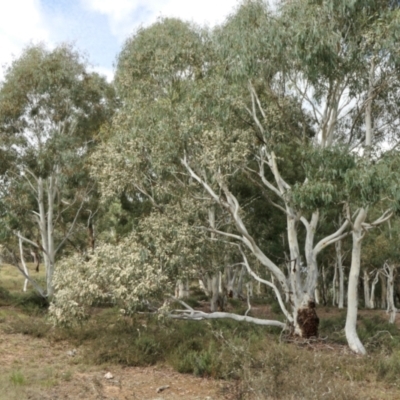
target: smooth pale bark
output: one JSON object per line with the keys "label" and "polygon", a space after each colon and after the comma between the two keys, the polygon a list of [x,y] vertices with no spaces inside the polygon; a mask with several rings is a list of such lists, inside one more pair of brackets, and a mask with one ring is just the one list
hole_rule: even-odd
{"label": "smooth pale bark", "polygon": [[224,290],[229,298],[243,298],[243,280],[246,270],[242,263],[237,263],[239,264],[232,265],[225,267],[224,274],[224,283],[223,283],[225,290]]}
{"label": "smooth pale bark", "polygon": [[203,290],[203,291],[207,297],[210,297],[211,295],[211,279],[209,275],[210,274],[201,274],[199,280],[199,285],[201,290]]}
{"label": "smooth pale bark", "polygon": [[386,278],[383,273],[380,275],[381,289],[381,299],[380,308],[382,309],[386,309],[387,307],[387,287]]}
{"label": "smooth pale bark", "polygon": [[[218,272],[214,272],[211,278],[211,293],[210,306],[211,312],[224,311],[224,298],[222,290],[221,274]],[[209,209],[209,224],[212,229],[215,230],[215,206],[211,206]],[[211,239],[215,239],[215,232],[211,231]]]}
{"label": "smooth pale bark", "polygon": [[224,306],[222,298],[222,293],[220,290],[220,275],[218,272],[210,276],[209,274],[203,275],[199,280],[199,285],[206,295],[206,296],[210,298],[210,308],[212,312],[216,311]]}
{"label": "smooth pale bark", "polygon": [[246,322],[253,323],[257,325],[268,326],[273,326],[278,327],[282,329],[286,329],[286,324],[280,321],[272,320],[261,319],[257,318],[224,312],[204,313],[206,312],[198,311],[189,312],[185,310],[175,310],[175,312],[180,314],[171,314],[170,316],[171,318],[188,320],[200,320],[223,319],[232,319],[241,322]]}
{"label": "smooth pale bark", "polygon": [[315,289],[314,296],[315,302],[318,306],[321,303],[320,298],[320,291],[318,287]]}
{"label": "smooth pale bark", "polygon": [[322,302],[325,306],[326,305],[328,300],[327,297],[328,288],[327,281],[327,276],[326,272],[325,267],[326,266],[322,265],[322,286],[321,284],[322,290]]}
{"label": "smooth pale bark", "polygon": [[179,299],[185,299],[189,297],[189,283],[187,279],[183,280],[182,279],[178,279],[177,283],[176,281],[175,292],[175,297]]}
{"label": "smooth pale bark", "polygon": [[354,222],[352,235],[353,241],[351,265],[350,269],[348,285],[347,306],[347,315],[346,319],[345,332],[349,347],[354,353],[365,355],[366,351],[358,336],[356,328],[358,308],[358,284],[360,272],[361,246],[363,235],[362,225],[366,218],[367,214],[365,209],[361,208],[358,212],[355,222]]}
{"label": "smooth pale bark", "polygon": [[[21,262],[23,269],[27,277],[29,274],[28,269],[25,262],[23,251],[23,243],[19,231],[18,233],[19,241],[19,245]],[[28,279],[26,278],[24,282],[23,291],[25,292],[27,291]]]}
{"label": "smooth pale bark", "polygon": [[385,263],[383,270],[383,274],[386,276],[387,280],[387,310],[386,310],[389,315],[389,323],[393,323],[395,322],[397,310],[395,306],[394,297],[394,288],[395,268],[394,264],[390,263]]}
{"label": "smooth pale bark", "polygon": [[378,269],[371,284],[370,299],[370,307],[371,309],[375,309],[376,307],[375,292],[376,286],[379,281],[379,275],[381,271],[379,270]]}
{"label": "smooth pale bark", "polygon": [[370,277],[368,271],[365,269],[363,272],[363,279],[364,297],[364,302],[365,308],[369,308],[370,309],[372,308],[370,302],[370,296],[369,283]]}
{"label": "smooth pale bark", "polygon": [[236,291],[237,297],[241,297],[243,294],[243,279],[246,271],[245,266],[242,266],[239,276],[237,284],[237,289]]}
{"label": "smooth pale bark", "polygon": [[338,303],[338,278],[337,280],[338,272],[338,267],[336,262],[334,265],[334,274],[332,282],[332,306],[336,306]]}
{"label": "smooth pale bark", "polygon": [[273,273],[286,294],[290,292],[285,275],[275,263],[267,257],[257,245],[253,237],[248,232],[242,219],[239,214],[239,204],[237,200],[220,179],[218,183],[225,196],[225,199],[214,191],[208,183],[197,174],[193,170],[189,165],[185,157],[184,159],[180,160],[188,172],[209,194],[214,201],[219,204],[229,212],[233,218],[233,221],[237,229],[239,234],[232,234],[214,229],[211,226],[211,229],[214,234],[218,234],[232,238],[246,245],[253,254],[269,271]]}
{"label": "smooth pale bark", "polygon": [[237,294],[235,288],[235,284],[237,272],[237,269],[232,267],[233,266],[226,266],[224,272],[224,277],[226,289],[227,294],[229,298],[237,298]]}
{"label": "smooth pale bark", "polygon": [[48,197],[47,210],[47,232],[44,233],[48,235],[47,243],[46,256],[48,261],[46,270],[47,284],[47,292],[49,297],[51,298],[54,292],[53,282],[53,278],[55,265],[55,258],[54,235],[54,202],[56,194],[56,189],[55,180],[52,174],[47,181],[47,193]]}
{"label": "smooth pale bark", "polygon": [[33,261],[36,267],[35,268],[36,272],[39,272],[39,264],[40,266],[39,256],[37,252],[35,251],[37,250],[32,250],[30,253],[33,258]]}
{"label": "smooth pale bark", "polygon": [[[273,289],[274,292],[281,309],[286,318],[291,325],[293,325],[293,317],[287,309],[283,300],[280,292],[278,288],[274,282],[272,278],[271,281],[265,280],[258,276],[251,268],[246,256],[243,251],[239,248],[241,252],[243,258],[244,264],[249,275],[254,278],[257,282],[263,283],[264,285],[268,286]],[[270,276],[273,276],[272,272]]]}
{"label": "smooth pale bark", "polygon": [[[352,231],[353,241],[351,266],[348,285],[348,302],[346,324],[345,328],[346,336],[349,346],[353,351],[359,354],[366,354],[366,351],[357,334],[356,328],[358,305],[358,281],[360,272],[361,256],[361,242],[366,231],[375,227],[388,220],[392,214],[389,210],[385,211],[380,218],[370,224],[365,223],[367,216],[367,209],[361,208],[358,212]],[[365,156],[368,160],[371,154],[371,150],[374,133],[372,113],[372,105],[374,96],[375,84],[375,60],[371,59],[368,90],[365,105],[365,127],[366,131],[365,142]]]}
{"label": "smooth pale bark", "polygon": [[[266,256],[249,233],[240,214],[240,207],[236,198],[230,191],[222,176],[216,172],[213,176],[214,180],[219,186],[219,190],[215,191],[207,181],[205,177],[196,173],[189,164],[186,155],[181,161],[190,176],[202,186],[214,201],[230,213],[238,233],[236,234],[211,229],[214,232],[244,244],[258,260],[274,276],[286,302],[290,301],[292,312],[289,321],[291,320],[293,331],[300,336],[307,337],[317,335],[319,321],[315,311],[315,291],[318,279],[317,256],[321,250],[346,236],[345,230],[348,225],[347,219],[337,231],[323,239],[314,246],[315,231],[319,221],[319,210],[313,211],[310,222],[290,205],[288,200],[291,187],[281,176],[275,154],[265,146],[260,147],[257,158],[259,171],[247,169],[250,173],[258,175],[260,179],[259,184],[276,195],[280,200],[280,204],[271,202],[287,216],[287,236],[289,251],[289,256],[287,261],[288,273],[287,278],[279,267]],[[331,145],[337,118],[339,101],[343,91],[343,85],[339,82],[332,81],[323,124],[324,126],[321,139],[324,143],[323,147]],[[264,119],[266,116],[253,86],[249,84],[253,109],[247,109],[261,133],[264,137],[264,129],[257,115],[260,112]],[[305,256],[307,263],[307,274],[301,274],[301,256],[299,245],[297,227],[299,220],[303,223],[307,231],[305,247]],[[268,180],[265,175],[265,169],[269,169],[273,177],[273,183]],[[286,310],[285,315],[289,315],[285,306],[280,302],[282,310]],[[278,298],[282,298],[281,293]]]}
{"label": "smooth pale bark", "polygon": [[290,253],[290,258],[289,262],[290,268],[290,278],[291,286],[290,299],[294,306],[294,309],[297,310],[301,302],[302,294],[303,290],[301,283],[300,271],[301,265],[301,261],[299,248],[296,227],[296,220],[293,214],[293,210],[287,210],[292,214],[287,216],[287,228],[288,242]]}
{"label": "smooth pale bark", "polygon": [[252,307],[251,306],[250,298],[252,297],[253,291],[252,282],[248,282],[246,285],[247,291],[247,305],[248,307],[244,315],[247,316],[249,312],[250,312]]}
{"label": "smooth pale bark", "polygon": [[[291,208],[287,201],[287,192],[291,188],[282,178],[279,172],[274,152],[268,153],[265,148],[260,151],[259,163],[260,169],[258,174],[263,184],[281,198],[285,206],[278,206],[287,216],[287,234],[290,253],[287,263],[289,273],[288,279],[283,272],[258,246],[254,238],[250,235],[240,214],[240,207],[238,201],[228,188],[225,182],[218,174],[214,177],[219,186],[220,192],[218,193],[208,184],[206,180],[193,170],[185,157],[181,161],[191,177],[201,185],[215,202],[229,212],[237,230],[237,234],[216,230],[212,225],[213,218],[209,219],[212,233],[222,235],[245,245],[259,261],[276,279],[279,288],[268,281],[262,280],[248,271],[255,279],[273,288],[276,294],[281,290],[286,301],[290,301],[293,313],[289,313],[283,303],[281,293],[277,297],[283,312],[292,326],[294,333],[303,337],[309,337],[318,335],[318,326],[319,320],[316,314],[314,294],[318,277],[317,256],[322,249],[346,236],[345,230],[348,225],[347,219],[338,230],[320,241],[314,246],[314,237],[319,218],[318,210],[312,214],[311,221],[308,221]],[[300,219],[305,226],[307,231],[306,243],[307,277],[303,278],[301,271],[301,259],[298,241],[297,224]],[[273,174],[275,181],[274,186],[264,177],[264,166],[268,166]]]}
{"label": "smooth pale bark", "polygon": [[217,273],[212,276],[212,284],[211,286],[212,288],[210,306],[211,312],[222,311],[224,311],[224,303],[225,303],[223,294],[221,290],[221,273]]}
{"label": "smooth pale bark", "polygon": [[[42,252],[42,257],[46,273],[46,297],[52,298],[54,292],[53,279],[56,255],[71,235],[75,227],[79,215],[83,206],[84,202],[82,201],[68,230],[57,245],[55,243],[55,224],[57,220],[55,213],[55,201],[57,193],[59,189],[59,179],[60,172],[57,166],[54,170],[45,180],[41,177],[37,177],[30,171],[26,172],[35,180],[36,188],[31,182],[30,185],[34,190],[38,208],[38,212],[32,211],[39,228],[41,243],[37,243],[23,236],[19,233],[16,235],[22,240],[30,244]],[[38,292],[43,293],[43,289]],[[35,290],[38,286],[36,283]]]}
{"label": "smooth pale bark", "polygon": [[185,310],[175,310],[168,316],[175,319],[192,320],[196,320],[198,321],[208,319],[231,319],[242,322],[247,322],[265,326],[274,326],[283,329],[287,329],[287,324],[280,321],[274,320],[269,320],[256,318],[247,316],[243,316],[235,314],[225,312],[221,312],[207,313],[201,311],[195,310],[187,304],[181,300],[174,298],[172,298],[182,304],[185,308]]}

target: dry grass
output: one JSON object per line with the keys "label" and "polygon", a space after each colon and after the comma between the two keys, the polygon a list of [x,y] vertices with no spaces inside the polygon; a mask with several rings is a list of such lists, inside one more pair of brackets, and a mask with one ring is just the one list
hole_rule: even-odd
{"label": "dry grass", "polygon": [[[240,400],[283,399],[400,399],[400,335],[398,327],[385,323],[386,315],[380,311],[360,311],[359,332],[370,354],[365,358],[352,355],[345,344],[344,331],[344,312],[333,308],[320,309],[322,339],[307,341],[279,338],[279,332],[229,321],[213,322],[163,322],[150,318],[121,319],[113,309],[98,309],[94,318],[79,328],[72,330],[59,330],[47,324],[45,310],[31,293],[21,295],[24,278],[10,266],[0,268],[0,281],[12,293],[3,297],[0,318],[0,400],[25,399],[165,399],[219,399]],[[258,304],[254,312],[267,316],[273,311]],[[104,374],[110,370],[115,378],[105,381]],[[166,385],[170,387],[160,394],[155,393],[157,388]],[[74,357],[68,353],[76,348]],[[177,371],[191,373],[181,375]]]}
{"label": "dry grass", "polygon": [[[17,295],[21,294],[25,281],[25,277],[21,273],[15,266],[7,264],[0,264],[0,286],[2,290],[5,290]],[[45,279],[45,274],[44,265],[40,264],[39,272],[36,272],[36,265],[30,262],[26,263],[28,270],[29,275],[36,280],[40,282],[44,283]],[[30,284],[28,284],[28,292],[32,293],[32,288]]]}
{"label": "dry grass", "polygon": [[[162,399],[204,399],[207,395],[216,400],[219,395],[221,383],[203,378],[181,375],[166,367],[160,367],[124,368],[120,366],[111,364],[105,364],[98,366],[88,364],[85,359],[85,352],[83,347],[79,347],[74,358],[67,354],[73,349],[67,342],[54,342],[44,339],[39,339],[19,334],[5,334],[0,332],[0,357],[2,363],[0,367],[0,400],[29,399],[36,400],[49,399],[83,399],[87,400],[102,399],[154,399],[158,397],[156,391],[159,386],[169,386],[162,395]],[[114,377],[109,381],[104,376],[110,370]]]}

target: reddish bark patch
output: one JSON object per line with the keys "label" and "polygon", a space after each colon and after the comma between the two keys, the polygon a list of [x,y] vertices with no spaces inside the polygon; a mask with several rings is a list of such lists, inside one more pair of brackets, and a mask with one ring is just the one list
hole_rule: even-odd
{"label": "reddish bark patch", "polygon": [[314,302],[310,301],[308,304],[308,307],[301,308],[298,310],[297,321],[298,324],[301,329],[303,338],[307,338],[318,337],[319,318],[316,313],[315,306]]}

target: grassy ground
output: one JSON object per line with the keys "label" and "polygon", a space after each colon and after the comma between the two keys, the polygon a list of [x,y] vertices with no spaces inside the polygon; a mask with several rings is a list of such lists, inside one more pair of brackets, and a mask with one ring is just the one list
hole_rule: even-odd
{"label": "grassy ground", "polygon": [[[319,308],[318,312],[321,319],[321,334],[319,339],[306,341],[285,338],[276,330],[228,321],[199,322],[165,321],[150,317],[121,318],[115,309],[97,309],[94,317],[82,326],[67,330],[53,327],[47,323],[45,305],[31,293],[21,294],[23,280],[12,267],[1,267],[0,272],[0,286],[9,290],[0,292],[0,373],[0,399],[142,399],[335,399],[400,399],[400,334],[398,326],[388,324],[386,314],[378,310],[360,310],[359,334],[369,353],[367,357],[356,357],[347,350],[343,329],[346,312],[331,308]],[[253,314],[274,317],[273,308],[260,305],[254,305]],[[108,381],[103,377],[110,370],[114,377]],[[243,308],[242,304],[232,303],[231,308]],[[170,386],[159,394],[156,388]]]}

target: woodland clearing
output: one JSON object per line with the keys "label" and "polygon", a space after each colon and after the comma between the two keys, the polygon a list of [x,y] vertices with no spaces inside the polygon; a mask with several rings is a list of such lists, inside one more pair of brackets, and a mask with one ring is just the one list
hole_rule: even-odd
{"label": "woodland clearing", "polygon": [[[301,399],[394,399],[400,397],[400,350],[399,317],[395,326],[386,323],[387,316],[383,310],[360,310],[359,331],[370,353],[367,357],[356,356],[347,348],[343,330],[345,311],[329,307],[318,307],[318,314],[321,320],[321,338],[313,340],[293,340],[279,336],[279,330],[249,327],[234,322],[227,324],[187,321],[174,321],[158,323],[150,319],[140,319],[122,322],[108,309],[100,309],[83,327],[67,330],[53,327],[46,322],[46,313],[32,293],[21,294],[23,279],[13,267],[2,266],[0,274],[2,286],[7,286],[8,294],[3,288],[0,311],[0,355],[2,362],[0,368],[0,399],[165,399]],[[274,307],[258,304],[253,307],[253,315],[274,315]],[[180,343],[170,346],[171,337]],[[104,378],[107,371],[113,375],[111,379]],[[184,351],[191,356],[180,358]]]}

